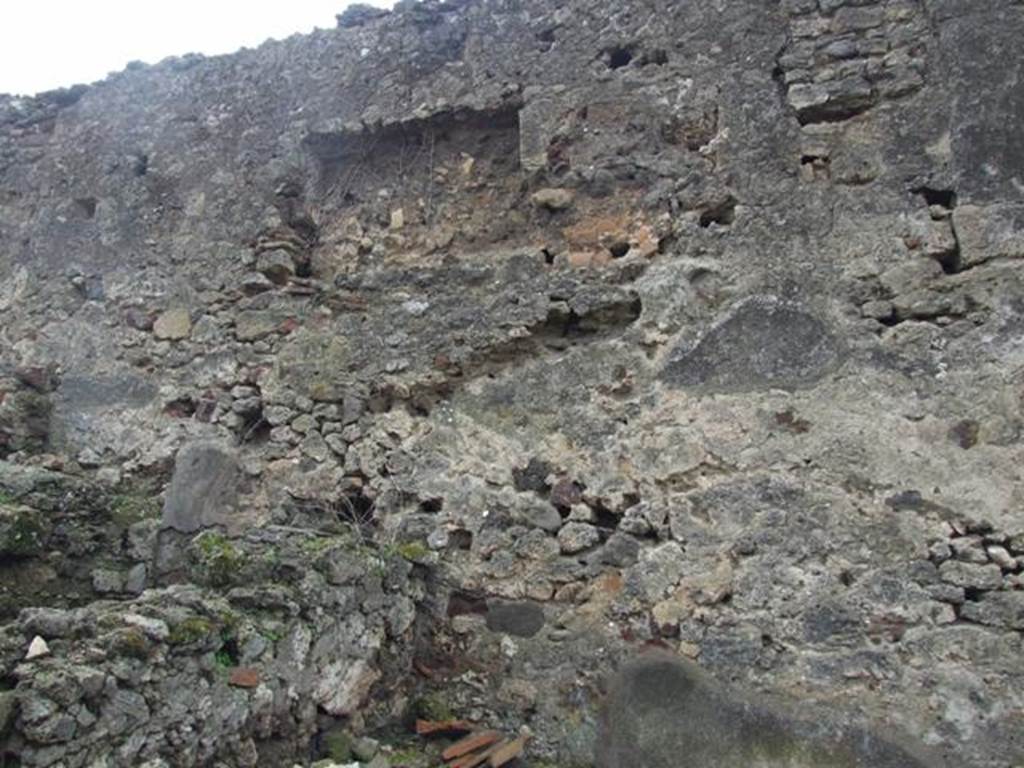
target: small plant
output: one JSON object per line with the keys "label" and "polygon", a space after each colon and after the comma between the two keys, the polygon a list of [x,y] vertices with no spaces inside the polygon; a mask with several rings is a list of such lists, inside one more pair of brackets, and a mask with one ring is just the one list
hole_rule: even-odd
{"label": "small plant", "polygon": [[273,628],[263,628],[259,630],[259,634],[270,644],[275,644],[281,641],[284,635],[281,631]]}
{"label": "small plant", "polygon": [[37,511],[25,508],[16,508],[12,515],[0,519],[0,553],[16,557],[30,557],[39,554],[42,550],[46,539],[49,532],[41,514]]}
{"label": "small plant", "polygon": [[194,546],[198,553],[207,582],[211,585],[221,587],[227,586],[237,580],[244,563],[244,554],[237,549],[225,536],[208,530],[196,537],[193,541]]}
{"label": "small plant", "polygon": [[224,626],[220,631],[221,645],[214,655],[215,666],[218,671],[223,672],[238,666],[240,660],[238,642],[236,633],[238,622],[236,616],[233,622]]}
{"label": "small plant", "polygon": [[215,664],[218,670],[225,671],[229,670],[237,665],[229,652],[224,649],[220,649],[214,655]]}
{"label": "small plant", "polygon": [[389,765],[393,768],[406,768],[423,764],[427,757],[419,750],[414,747],[404,747],[394,751],[387,756]]}
{"label": "small plant", "polygon": [[313,558],[329,550],[339,543],[335,538],[318,536],[306,539],[300,545],[302,551]]}
{"label": "small plant", "polygon": [[335,762],[344,764],[350,761],[352,754],[353,741],[351,735],[347,732],[340,729],[336,729],[331,731],[324,736],[324,749],[328,757]]}
{"label": "small plant", "polygon": [[411,707],[413,715],[418,719],[442,721],[454,719],[454,715],[448,704],[436,694],[426,694],[412,701]]}

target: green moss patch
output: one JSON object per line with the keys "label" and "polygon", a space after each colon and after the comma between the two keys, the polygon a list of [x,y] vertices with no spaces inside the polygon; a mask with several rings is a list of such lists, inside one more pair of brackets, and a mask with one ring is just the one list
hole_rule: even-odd
{"label": "green moss patch", "polygon": [[205,617],[191,617],[171,626],[168,641],[173,646],[190,645],[205,641],[210,637],[215,634],[216,630],[214,623]]}
{"label": "green moss patch", "polygon": [[225,536],[212,532],[204,532],[193,540],[192,547],[194,555],[198,561],[200,580],[212,586],[222,587],[228,586],[240,580],[245,563],[245,554],[240,550]]}
{"label": "green moss patch", "polygon": [[0,556],[17,557],[31,557],[41,554],[50,532],[42,512],[25,507],[8,507],[0,509]]}

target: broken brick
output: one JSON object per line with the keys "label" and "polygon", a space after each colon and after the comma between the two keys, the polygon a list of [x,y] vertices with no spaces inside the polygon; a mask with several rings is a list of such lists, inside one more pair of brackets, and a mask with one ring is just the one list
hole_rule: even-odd
{"label": "broken brick", "polygon": [[243,688],[254,688],[259,685],[260,679],[258,670],[252,668],[238,667],[231,670],[228,683],[233,686]]}
{"label": "broken brick", "polygon": [[495,747],[491,752],[488,762],[491,768],[500,768],[514,759],[520,756],[525,748],[526,740],[526,736],[522,736],[512,740],[505,740]]}
{"label": "broken brick", "polygon": [[442,757],[445,761],[460,757],[497,742],[501,737],[500,733],[493,731],[480,731],[471,734],[456,742],[447,748],[442,753]]}

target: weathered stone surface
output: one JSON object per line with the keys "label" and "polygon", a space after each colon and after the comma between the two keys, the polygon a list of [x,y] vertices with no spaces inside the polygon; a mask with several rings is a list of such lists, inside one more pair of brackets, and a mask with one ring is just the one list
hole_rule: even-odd
{"label": "weathered stone surface", "polygon": [[50,419],[52,408],[52,403],[49,397],[33,388],[27,387],[20,382],[0,376],[0,456],[5,456],[12,452],[26,450],[32,452],[39,452],[45,447],[50,433]]}
{"label": "weathered stone surface", "polygon": [[581,522],[568,522],[558,531],[558,539],[561,551],[567,554],[579,553],[594,546],[600,542],[600,532],[592,525]]}
{"label": "weathered stone surface", "polygon": [[849,725],[836,722],[824,711],[813,720],[802,720],[757,700],[753,694],[727,691],[690,664],[664,655],[653,655],[628,664],[618,673],[604,711],[596,762],[598,768],[622,768],[639,765],[661,768],[715,765],[724,767],[758,765],[767,768],[853,768],[864,765],[895,768],[936,767],[944,764],[935,756],[917,757],[902,748]]}
{"label": "weathered stone surface", "polygon": [[237,504],[240,476],[236,453],[219,444],[203,442],[186,445],[176,455],[174,472],[163,508],[162,526],[184,533],[190,533],[210,526],[229,526]]}
{"label": "weathered stone surface", "polygon": [[192,325],[189,310],[182,308],[175,308],[160,314],[156,319],[153,326],[154,335],[159,339],[174,340],[187,339],[191,333]]}
{"label": "weathered stone surface", "polygon": [[537,634],[545,624],[545,618],[543,608],[538,604],[530,602],[501,602],[489,606],[486,615],[486,621],[489,629],[496,632],[501,632],[520,637],[531,637]]}
{"label": "weathered stone surface", "polygon": [[536,191],[531,197],[531,201],[535,206],[555,212],[564,210],[568,208],[572,205],[573,197],[572,193],[568,190],[556,188],[547,188]]}
{"label": "weathered stone surface", "polygon": [[714,326],[691,348],[680,347],[667,365],[663,377],[674,386],[697,386],[720,391],[746,391],[771,387],[788,388],[812,384],[836,365],[840,358],[839,344],[824,321],[806,309],[772,297],[756,297],[744,301]]}
{"label": "weathered stone surface", "polygon": [[983,596],[976,602],[964,602],[960,614],[963,619],[990,626],[1018,630],[1024,630],[1024,592],[1016,591],[1012,592],[991,592]]}

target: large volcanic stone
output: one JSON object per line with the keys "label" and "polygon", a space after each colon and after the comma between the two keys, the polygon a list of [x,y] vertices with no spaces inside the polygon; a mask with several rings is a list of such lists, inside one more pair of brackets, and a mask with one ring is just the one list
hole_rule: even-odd
{"label": "large volcanic stone", "polygon": [[239,477],[239,470],[236,455],[232,450],[214,442],[198,442],[183,447],[176,456],[174,472],[163,510],[163,527],[173,529],[183,533],[195,532],[201,528],[227,524],[236,507]]}
{"label": "large volcanic stone", "polygon": [[839,359],[839,344],[824,321],[803,307],[768,296],[758,296],[742,302],[723,320],[716,325],[692,348],[676,349],[662,375],[668,383],[682,387],[701,387],[718,391],[744,391],[771,388],[791,388],[814,383],[835,366]]}
{"label": "large volcanic stone", "polygon": [[933,755],[924,760],[904,748],[861,729],[846,727],[840,717],[824,712],[812,721],[802,720],[719,686],[695,666],[662,654],[650,655],[626,665],[614,681],[603,712],[596,757],[597,768],[837,768],[937,768],[944,763]]}

